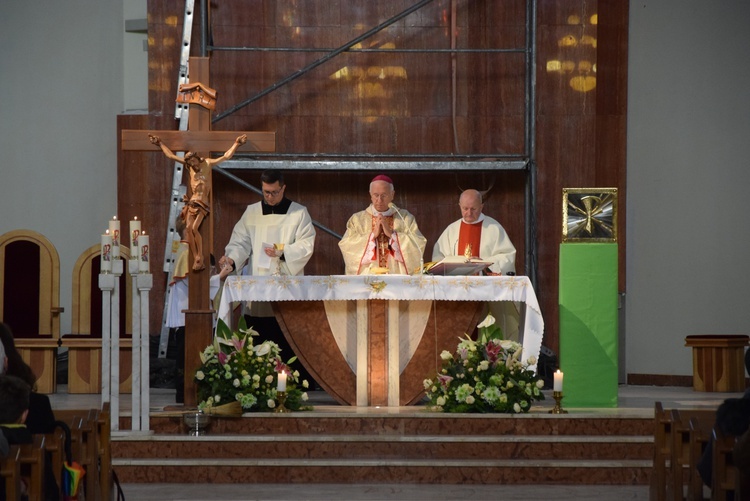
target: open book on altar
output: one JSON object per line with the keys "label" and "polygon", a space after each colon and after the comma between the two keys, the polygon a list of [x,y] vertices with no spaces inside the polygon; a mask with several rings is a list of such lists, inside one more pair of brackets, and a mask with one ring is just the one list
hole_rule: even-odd
{"label": "open book on altar", "polygon": [[462,256],[447,256],[439,262],[425,263],[424,272],[432,275],[455,276],[466,276],[479,274],[494,263],[482,260],[478,258],[474,258],[468,259]]}

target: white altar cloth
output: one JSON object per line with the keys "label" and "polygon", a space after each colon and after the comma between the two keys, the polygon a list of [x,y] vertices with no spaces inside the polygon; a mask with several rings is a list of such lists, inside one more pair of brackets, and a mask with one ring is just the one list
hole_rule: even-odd
{"label": "white altar cloth", "polygon": [[[533,356],[538,361],[543,336],[544,324],[537,298],[528,276],[501,276],[477,277],[473,276],[391,275],[283,276],[231,276],[226,279],[217,316],[230,325],[232,302],[243,301],[341,301],[378,299],[387,300],[488,301],[510,301],[522,303],[522,320],[519,327],[523,348],[523,361]],[[536,370],[536,362],[531,368]]]}

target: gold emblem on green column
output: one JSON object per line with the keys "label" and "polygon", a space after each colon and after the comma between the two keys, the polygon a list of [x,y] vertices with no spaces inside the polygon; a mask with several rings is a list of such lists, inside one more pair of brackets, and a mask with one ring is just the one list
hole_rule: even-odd
{"label": "gold emblem on green column", "polygon": [[578,241],[617,242],[617,188],[563,188],[563,219],[562,238],[563,242]]}

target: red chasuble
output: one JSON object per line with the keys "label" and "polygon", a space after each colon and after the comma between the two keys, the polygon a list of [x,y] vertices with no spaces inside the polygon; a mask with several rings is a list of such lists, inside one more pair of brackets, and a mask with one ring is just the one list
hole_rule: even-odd
{"label": "red chasuble", "polygon": [[482,226],[481,222],[474,224],[468,224],[462,221],[460,227],[457,254],[471,258],[472,257],[479,257],[480,246],[481,242],[481,236]]}

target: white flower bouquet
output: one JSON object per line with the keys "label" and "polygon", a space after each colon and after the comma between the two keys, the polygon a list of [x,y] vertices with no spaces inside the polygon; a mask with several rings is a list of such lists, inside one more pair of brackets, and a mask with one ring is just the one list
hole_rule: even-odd
{"label": "white flower bouquet", "polygon": [[235,402],[239,402],[243,411],[271,411],[278,405],[277,388],[278,374],[283,371],[287,373],[287,379],[285,407],[294,411],[311,409],[305,403],[308,397],[306,390],[310,384],[305,380],[299,381],[299,373],[290,369],[289,365],[295,361],[296,356],[285,363],[280,359],[280,347],[268,340],[254,346],[253,339],[259,332],[247,327],[245,320],[241,316],[237,332],[233,332],[223,321],[219,319],[215,341],[200,354],[201,364],[194,376],[198,392],[199,408],[210,412],[210,409]]}
{"label": "white flower bouquet", "polygon": [[502,331],[496,324],[491,314],[479,326],[478,340],[474,341],[468,336],[460,341],[454,354],[444,350],[441,355],[442,367],[436,376],[423,382],[431,408],[445,412],[464,413],[517,413],[528,412],[532,402],[545,399],[541,389],[545,383],[528,367],[536,362],[533,358],[521,361],[522,347],[519,343],[502,339]]}

